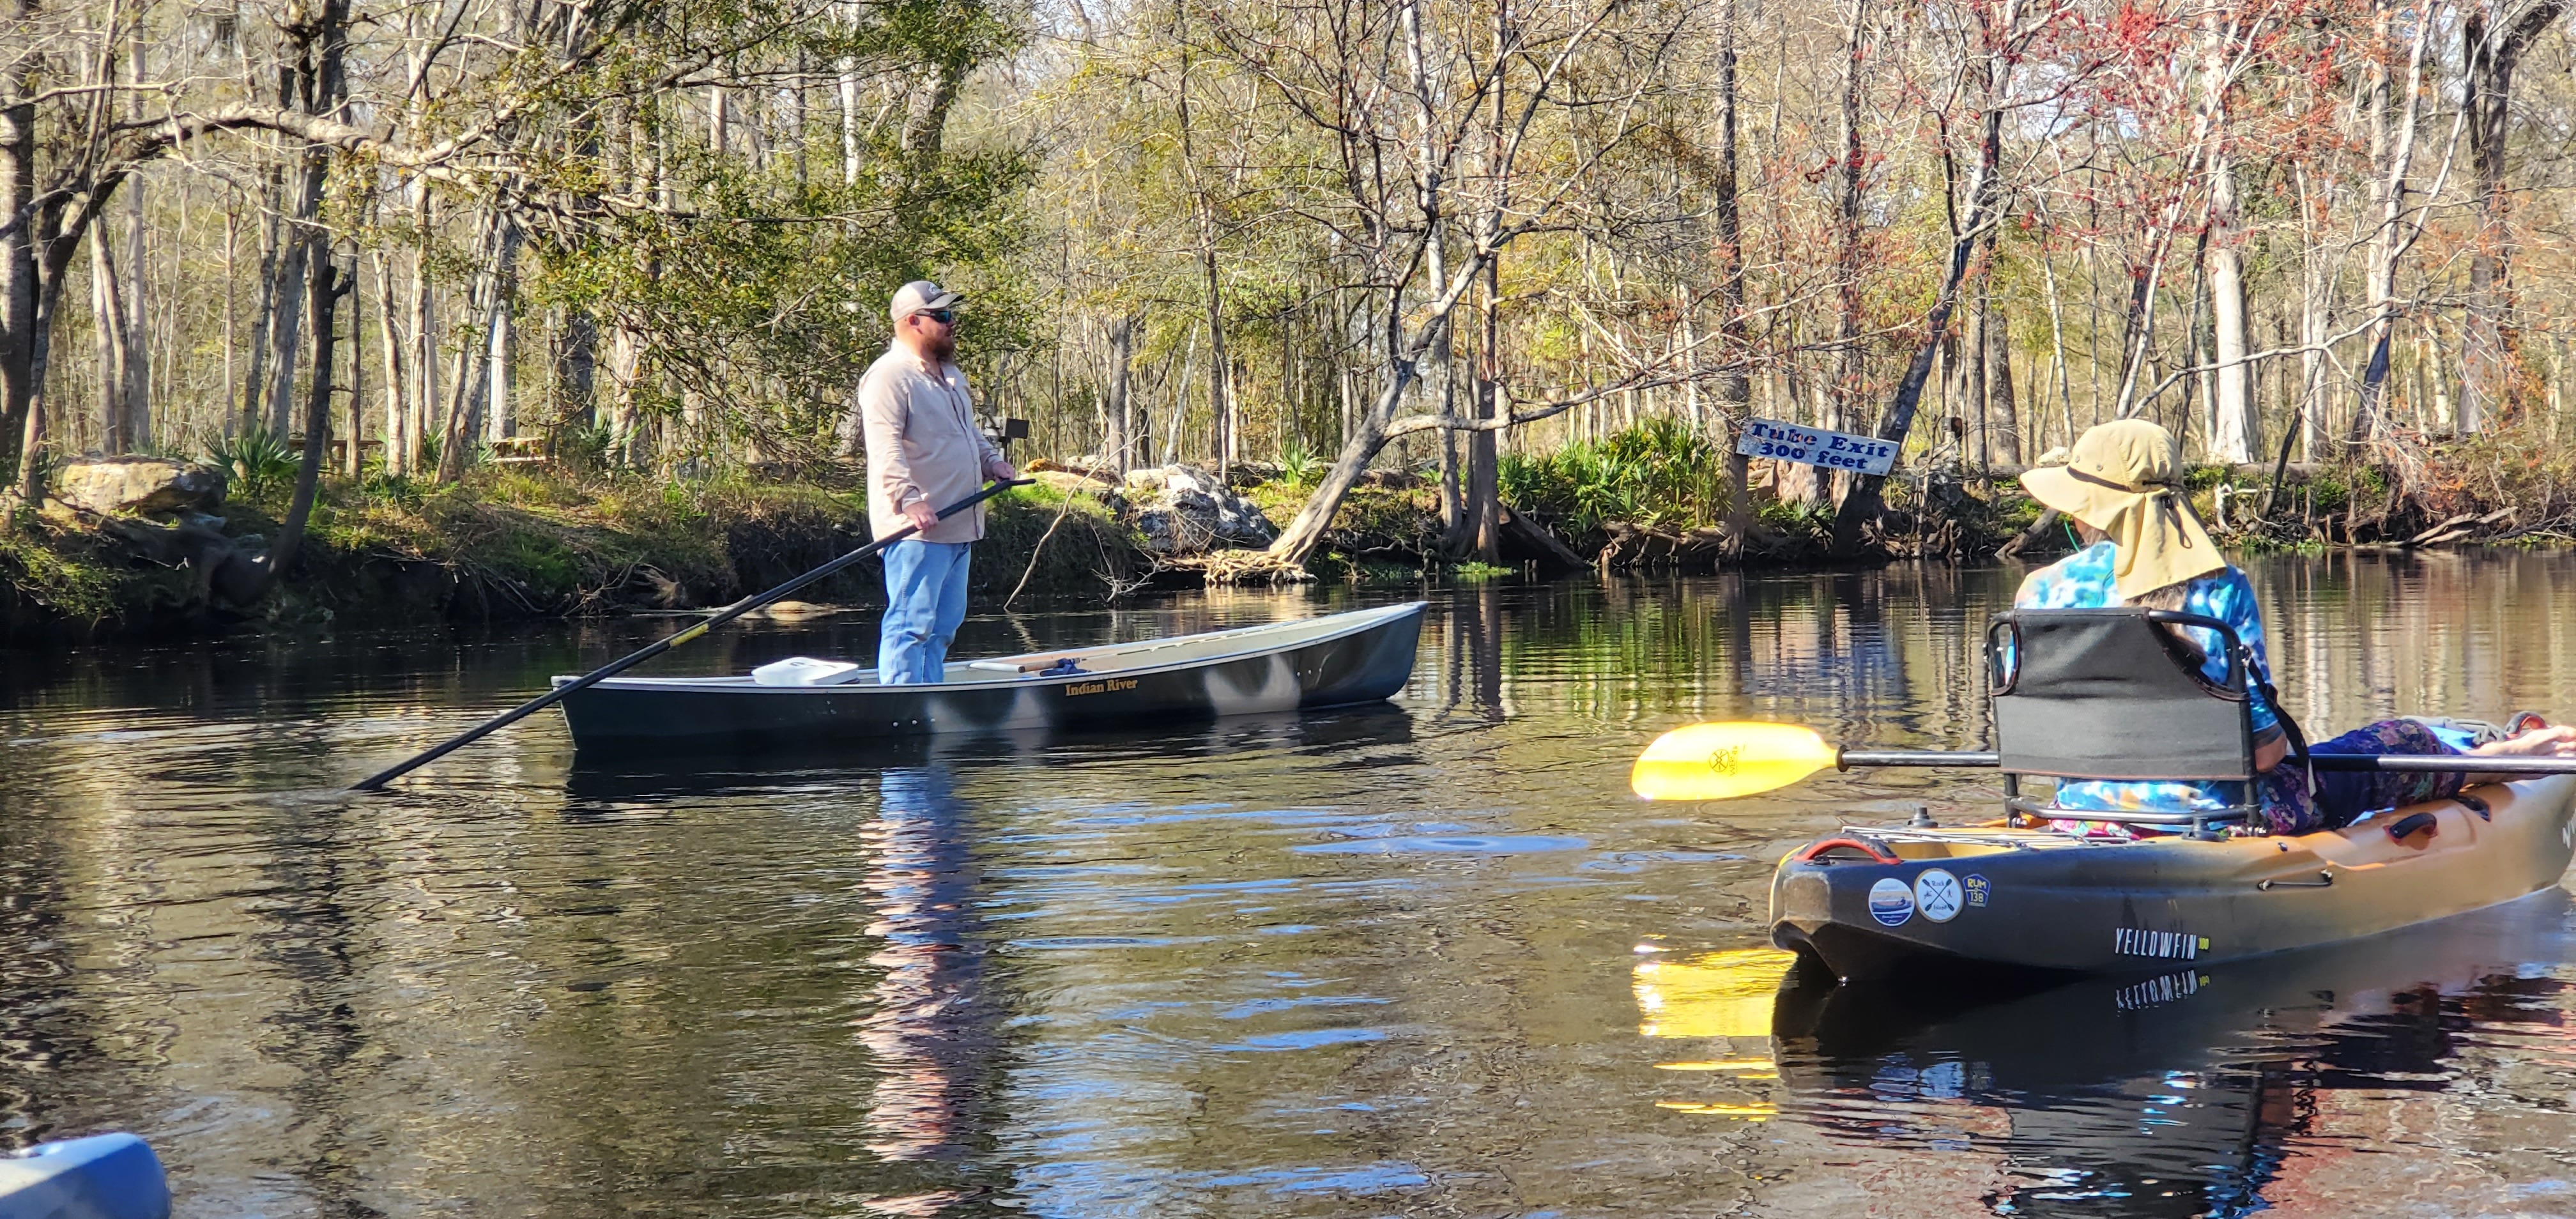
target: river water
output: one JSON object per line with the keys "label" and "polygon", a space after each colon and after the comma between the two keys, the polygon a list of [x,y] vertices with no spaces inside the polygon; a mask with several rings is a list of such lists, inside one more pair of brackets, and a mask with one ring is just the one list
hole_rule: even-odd
{"label": "river water", "polygon": [[[2022,994],[1927,984],[1894,994],[1789,989],[1762,927],[1771,860],[1838,821],[1990,810],[1992,776],[1855,773],[1725,805],[1646,805],[1625,794],[1626,765],[1657,732],[1704,717],[1794,719],[1846,740],[1958,749],[1982,743],[1977,638],[2018,573],[1893,568],[1875,572],[1202,596],[970,621],[961,653],[1163,635],[1424,595],[1433,602],[1414,681],[1390,707],[1122,735],[921,745],[840,769],[696,760],[578,764],[557,719],[538,719],[370,799],[334,795],[340,785],[670,626],[654,621],[0,653],[0,1146],[119,1128],[145,1134],[170,1166],[183,1215],[1835,1215],[2562,1214],[2576,1211],[2576,920],[2562,894],[2329,952]],[[2526,706],[2575,713],[2576,558],[2481,554],[2254,560],[2286,703],[2319,729],[2416,708],[2495,716]],[[673,656],[661,671],[725,671],[791,654],[869,655],[873,620],[858,616],[733,630]]]}

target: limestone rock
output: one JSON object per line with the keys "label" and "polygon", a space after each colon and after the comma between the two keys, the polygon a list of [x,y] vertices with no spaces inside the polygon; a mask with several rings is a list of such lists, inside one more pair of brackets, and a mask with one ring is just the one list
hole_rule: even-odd
{"label": "limestone rock", "polygon": [[1153,552],[1170,555],[1193,555],[1223,546],[1254,547],[1266,546],[1277,537],[1277,529],[1250,501],[1232,491],[1214,475],[1189,465],[1138,468],[1127,475],[1126,486],[1135,507],[1135,522]]}
{"label": "limestone rock", "polygon": [[225,474],[216,466],[145,456],[72,459],[57,469],[51,479],[51,498],[72,507],[97,514],[156,514],[201,510],[222,504],[227,486]]}

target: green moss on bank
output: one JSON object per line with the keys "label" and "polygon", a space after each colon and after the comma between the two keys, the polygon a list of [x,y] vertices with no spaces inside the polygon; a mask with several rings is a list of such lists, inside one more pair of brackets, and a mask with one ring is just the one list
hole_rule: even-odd
{"label": "green moss on bank", "polygon": [[[260,617],[281,623],[554,616],[716,606],[789,579],[859,546],[871,537],[864,500],[856,488],[738,477],[675,483],[633,474],[589,474],[534,464],[478,468],[454,484],[385,477],[326,480],[294,567],[276,592],[252,610],[208,604],[188,572],[153,565],[98,527],[51,508],[44,516],[22,512],[0,534],[0,639],[110,634]],[[1098,593],[1136,576],[1142,543],[1097,497],[1038,487],[1016,487],[987,502],[987,535],[973,569],[978,597],[1008,595],[1026,577],[1030,593]],[[288,488],[263,485],[220,510],[221,530],[246,552],[264,551],[288,508]],[[881,569],[871,559],[796,594],[801,599],[865,605],[881,597]]]}

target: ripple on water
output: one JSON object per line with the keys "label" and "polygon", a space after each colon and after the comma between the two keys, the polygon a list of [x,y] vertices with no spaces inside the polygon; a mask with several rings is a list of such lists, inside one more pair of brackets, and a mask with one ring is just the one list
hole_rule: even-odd
{"label": "ripple on water", "polygon": [[1581,850],[1590,846],[1587,839],[1564,836],[1536,835],[1442,834],[1434,835],[1400,835],[1304,845],[1293,849],[1302,854],[1359,854],[1512,855]]}

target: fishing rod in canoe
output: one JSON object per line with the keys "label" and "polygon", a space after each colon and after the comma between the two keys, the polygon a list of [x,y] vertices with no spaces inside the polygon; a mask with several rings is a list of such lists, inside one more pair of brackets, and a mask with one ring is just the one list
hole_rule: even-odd
{"label": "fishing rod in canoe", "polygon": [[[908,525],[774,587],[729,604],[677,632],[517,706],[431,748],[351,785],[353,791],[378,791],[394,779],[556,703],[571,694],[641,664],[705,635],[713,628],[777,601],[815,582],[835,574],[901,540],[919,533],[919,526]],[[1012,486],[1029,484],[1033,479],[997,480],[971,495],[935,512],[938,520],[949,519]]]}
{"label": "fishing rod in canoe", "polygon": [[[1632,769],[1631,785],[1636,794],[1650,800],[1720,800],[1777,790],[1827,768],[1843,771],[1866,768],[1997,768],[2001,761],[1995,752],[1915,751],[1856,749],[1835,745],[1807,726],[1770,722],[1713,722],[1688,725],[1663,734],[1648,746]],[[2482,755],[2309,754],[2306,759],[2316,770],[2540,775],[2576,773],[2576,756],[2547,757]]]}

